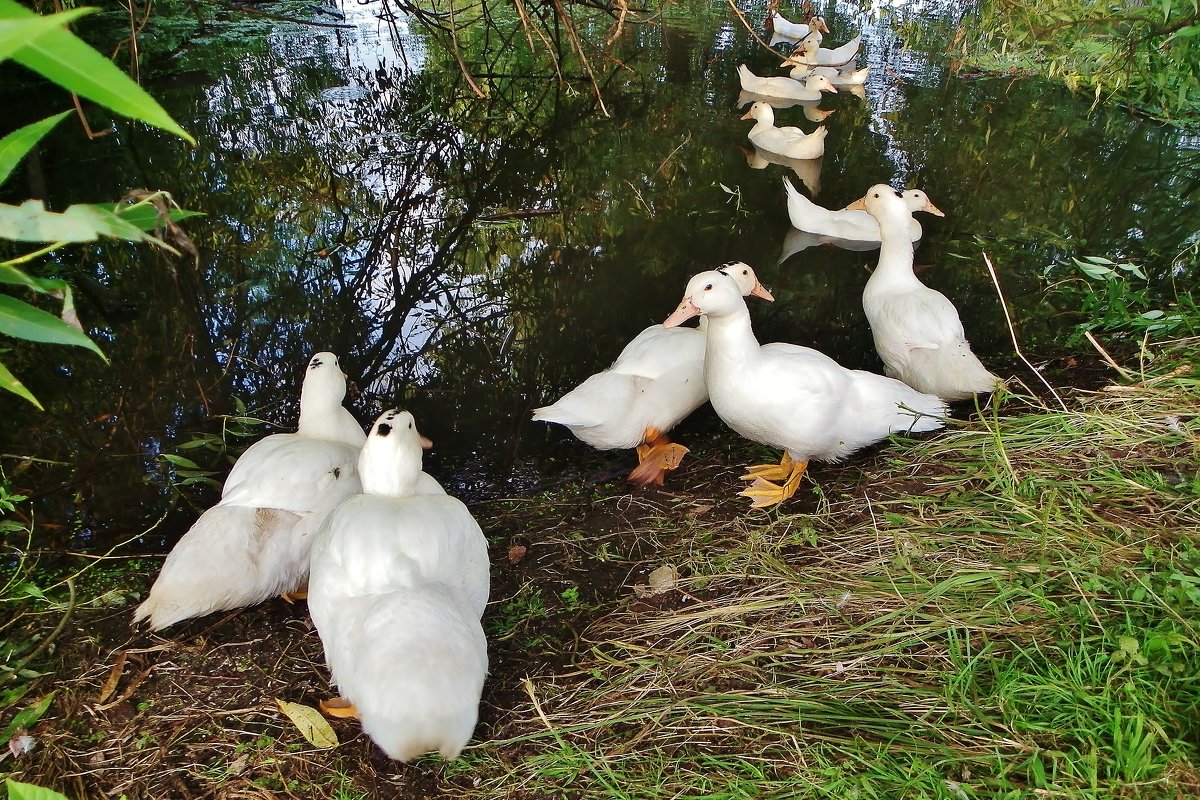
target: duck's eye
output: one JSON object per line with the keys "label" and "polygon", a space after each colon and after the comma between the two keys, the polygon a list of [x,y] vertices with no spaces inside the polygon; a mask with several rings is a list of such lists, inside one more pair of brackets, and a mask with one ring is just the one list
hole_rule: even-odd
{"label": "duck's eye", "polygon": [[705,286],[705,291],[709,291],[713,289],[713,284],[709,284]]}
{"label": "duck's eye", "polygon": [[411,421],[408,425],[408,428],[411,429],[413,428],[413,424]]}
{"label": "duck's eye", "polygon": [[748,268],[747,270],[743,270],[742,274],[745,276],[748,276],[749,272]]}
{"label": "duck's eye", "polygon": [[877,192],[873,194],[873,197],[877,199],[881,197],[881,195]]}

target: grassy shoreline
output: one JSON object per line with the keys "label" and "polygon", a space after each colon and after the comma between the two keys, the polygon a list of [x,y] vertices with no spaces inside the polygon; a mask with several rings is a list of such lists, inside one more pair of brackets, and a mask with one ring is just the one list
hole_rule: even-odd
{"label": "grassy shoreline", "polygon": [[[1200,620],[1199,383],[1187,364],[1195,353],[1195,341],[1163,359],[1180,359],[1135,384],[1075,394],[1064,414],[1029,398],[1008,396],[948,434],[887,449],[857,485],[828,486],[812,514],[747,514],[706,522],[713,510],[684,516],[683,530],[657,534],[658,558],[685,576],[668,598],[654,605],[631,596],[590,625],[572,672],[526,684],[528,698],[508,717],[505,741],[479,744],[449,773],[456,792],[479,797],[841,797],[1194,796],[1199,789],[1200,687],[1195,647]],[[654,521],[666,527],[679,521],[679,513]]]}
{"label": "grassy shoreline", "polygon": [[[54,786],[77,798],[111,792],[137,797],[226,796],[540,798],[768,798],[1183,797],[1200,795],[1200,672],[1196,649],[1200,619],[1200,409],[1199,338],[1149,346],[1146,374],[1094,391],[1071,391],[1065,413],[1032,397],[1006,395],[930,439],[901,439],[837,467],[822,467],[782,511],[749,513],[737,492],[737,467],[755,456],[728,436],[697,446],[667,492],[633,495],[622,483],[572,484],[554,492],[480,504],[474,509],[493,542],[494,596],[485,618],[493,663],[476,738],[458,762],[390,763],[348,722],[334,723],[343,745],[327,752],[307,746],[274,705],[275,698],[312,704],[327,691],[319,644],[303,609],[277,603],[188,624],[162,638],[128,633],[128,608],[81,608],[60,641],[57,671],[41,675],[14,711],[57,689],[51,708],[31,731],[39,747],[4,766],[14,778]],[[678,582],[658,595],[632,591],[666,563],[678,568]]]}

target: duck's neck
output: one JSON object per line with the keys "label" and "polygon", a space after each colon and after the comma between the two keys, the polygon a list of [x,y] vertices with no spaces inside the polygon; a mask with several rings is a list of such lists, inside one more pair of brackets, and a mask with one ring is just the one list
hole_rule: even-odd
{"label": "duck's neck", "polygon": [[708,317],[709,323],[706,335],[706,344],[705,369],[718,371],[725,365],[743,364],[758,354],[759,344],[754,334],[748,309],[744,307],[733,313],[717,317]]}
{"label": "duck's neck", "polygon": [[312,438],[339,441],[339,419],[345,412],[340,403],[340,399],[336,399],[327,392],[309,391],[302,391],[298,429],[300,435]]}
{"label": "duck's neck", "polygon": [[404,497],[416,494],[422,466],[420,453],[398,453],[393,449],[370,446],[375,443],[369,441],[360,454],[358,464],[363,493],[393,497]]}
{"label": "duck's neck", "polygon": [[914,259],[914,251],[909,230],[912,215],[906,212],[889,214],[878,221],[880,227],[881,245],[878,264],[871,278],[876,283],[902,284],[917,281],[913,271]]}

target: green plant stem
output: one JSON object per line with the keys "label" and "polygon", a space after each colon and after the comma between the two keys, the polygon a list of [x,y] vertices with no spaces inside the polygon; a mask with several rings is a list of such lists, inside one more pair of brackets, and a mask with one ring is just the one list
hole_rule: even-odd
{"label": "green plant stem", "polygon": [[13,679],[30,663],[44,652],[59,636],[72,616],[76,606],[76,593],[74,581],[74,576],[66,578],[66,583],[69,592],[68,605],[62,617],[52,632],[47,636],[31,651],[13,666],[4,665],[3,669],[7,671],[7,679]]}

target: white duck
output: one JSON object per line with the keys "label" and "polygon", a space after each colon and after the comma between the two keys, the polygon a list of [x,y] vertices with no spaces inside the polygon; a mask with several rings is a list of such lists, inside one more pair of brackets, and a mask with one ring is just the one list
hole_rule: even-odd
{"label": "white duck", "polygon": [[756,123],[748,133],[748,138],[759,149],[790,158],[805,160],[819,158],[824,154],[825,140],[827,129],[823,126],[818,127],[812,134],[805,134],[800,128],[791,126],[775,127],[773,109],[768,103],[760,101],[753,103],[741,120],[754,119]]}
{"label": "white duck", "polygon": [[[872,242],[878,244],[881,240],[880,227],[875,218],[865,211],[852,209],[830,210],[816,204],[807,198],[785,177],[784,181],[789,219],[794,228],[811,233],[835,237],[856,242]],[[933,204],[926,193],[918,189],[909,189],[901,196],[906,208],[911,212],[921,211],[944,218],[944,213]],[[921,238],[923,232],[920,223],[910,215],[906,224],[908,241],[915,242]]]}
{"label": "white duck", "polygon": [[946,400],[959,400],[995,390],[1002,381],[985,368],[971,350],[958,313],[952,302],[941,293],[922,284],[913,273],[913,251],[908,236],[912,209],[890,185],[878,184],[870,188],[865,196],[850,207],[860,206],[878,221],[882,239],[879,261],[864,290],[863,304],[877,350],[884,363],[886,373],[921,391],[937,395]]}
{"label": "white duck", "polygon": [[814,75],[823,75],[836,87],[852,87],[865,85],[870,73],[870,67],[844,72],[836,67],[828,66],[812,66],[804,63],[800,60],[794,60],[790,57],[783,62],[781,66],[790,67],[789,75],[793,80],[804,81]]}
{"label": "white duck", "polygon": [[800,42],[794,52],[790,54],[789,60],[798,65],[817,66],[831,66],[838,67],[850,65],[861,47],[861,35],[854,38],[837,48],[831,49],[821,47],[822,37],[819,32],[813,31]]}
{"label": "white duck", "polygon": [[330,509],[361,488],[355,463],[365,436],[356,420],[341,404],[347,385],[336,356],[324,351],[311,357],[302,386],[298,433],[271,435],[253,444],[237,460],[227,478],[218,504],[205,511],[172,549],[146,599],[135,611],[134,623],[149,618],[151,629],[158,630],[178,621],[256,603],[276,595],[295,592],[305,584],[314,532]]}
{"label": "white duck", "polygon": [[936,397],[919,392],[894,379],[859,370],[848,370],[814,349],[783,343],[760,345],[754,335],[748,310],[734,282],[720,271],[707,271],[690,279],[681,304],[662,324],[668,328],[700,313],[709,319],[705,357],[705,379],[713,409],[730,428],[748,439],[785,450],[781,463],[754,466],[742,478],[754,482],[740,494],[751,499],[755,508],[775,505],[794,494],[810,460],[836,461],[893,433],[932,430],[944,426],[945,405]]}
{"label": "white duck", "polygon": [[358,459],[363,492],[344,501],[325,520],[313,548],[308,607],[325,649],[326,659],[343,700],[326,710],[336,716],[358,716],[366,733],[392,758],[405,762],[434,749],[447,759],[456,758],[473,733],[487,664],[486,639],[479,621],[490,593],[487,540],[464,504],[421,479],[421,448],[428,443],[418,434],[411,413],[389,410],[378,418]]}
{"label": "white duck", "polygon": [[822,16],[813,16],[808,23],[795,23],[787,20],[776,11],[768,18],[767,27],[773,32],[769,45],[773,47],[780,43],[796,43],[803,39],[815,30],[825,33],[830,32]]}
{"label": "white duck", "polygon": [[740,64],[737,69],[742,90],[770,97],[803,101],[820,101],[822,92],[836,93],[837,89],[825,75],[811,75],[803,83],[784,76],[768,77],[758,76],[751,72],[745,64]]}
{"label": "white duck", "polygon": [[[611,367],[591,376],[554,403],[534,410],[531,419],[564,425],[579,439],[600,450],[637,447],[639,464],[628,477],[638,485],[663,484],[666,471],[676,468],[688,449],[669,440],[665,434],[707,400],[703,371],[705,328],[666,328],[657,324],[645,329],[623,349]],[[748,265],[737,263],[731,275],[740,292],[772,301],[772,297]]]}

